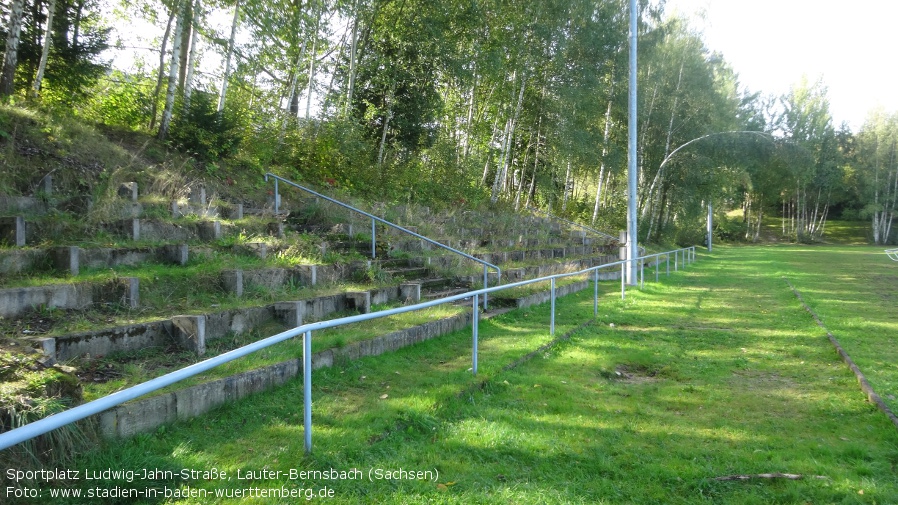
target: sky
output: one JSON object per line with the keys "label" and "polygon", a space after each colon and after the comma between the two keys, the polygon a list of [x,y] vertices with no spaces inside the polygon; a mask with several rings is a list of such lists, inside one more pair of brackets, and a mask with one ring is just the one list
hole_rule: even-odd
{"label": "sky", "polygon": [[[879,105],[889,112],[898,112],[898,64],[895,59],[895,52],[898,48],[898,30],[894,27],[898,16],[898,1],[894,0],[747,0],[667,0],[667,13],[680,12],[691,20],[690,26],[702,32],[707,48],[721,54],[739,76],[740,83],[750,91],[765,94],[783,95],[805,75],[811,83],[821,78],[827,87],[834,127],[845,121],[856,134],[868,113]],[[704,10],[704,20],[694,16]]]}

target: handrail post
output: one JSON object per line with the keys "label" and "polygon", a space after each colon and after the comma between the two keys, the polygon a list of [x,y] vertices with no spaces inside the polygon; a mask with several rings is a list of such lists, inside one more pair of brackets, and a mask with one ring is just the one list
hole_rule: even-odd
{"label": "handrail post", "polygon": [[665,255],[666,257],[666,274],[669,278],[670,274],[670,254],[669,252]]}
{"label": "handrail post", "polygon": [[371,253],[372,259],[376,259],[376,224],[375,219],[372,218],[371,221]]}
{"label": "handrail post", "polygon": [[[483,286],[485,290],[488,286],[488,269],[487,265],[483,265]],[[487,306],[488,302],[488,294],[484,292],[483,302],[485,312],[488,308]]]}
{"label": "handrail post", "polygon": [[645,259],[640,257],[637,261],[639,262],[640,278],[640,289],[644,289],[644,279]]}
{"label": "handrail post", "polygon": [[594,272],[594,317],[598,317],[598,269],[596,269],[592,272]]}
{"label": "handrail post", "polygon": [[551,292],[550,296],[551,300],[551,305],[550,328],[550,335],[554,336],[555,332],[555,317],[556,295],[556,282],[555,277],[552,277],[551,282]]}
{"label": "handrail post", "polygon": [[621,300],[625,299],[625,283],[626,271],[628,264],[627,260],[621,263]]}
{"label": "handrail post", "polygon": [[479,315],[479,295],[475,294],[473,297],[473,303],[472,326],[473,330],[472,343],[473,350],[472,355],[472,373],[476,376],[478,369],[478,337]]}
{"label": "handrail post", "polygon": [[275,215],[279,213],[280,200],[278,178],[274,178],[274,207]]}
{"label": "handrail post", "polygon": [[312,354],[311,347],[311,330],[304,333],[303,342],[303,392],[304,414],[304,442],[306,454],[310,454],[312,449],[312,425],[311,414],[312,410],[311,405],[311,358]]}
{"label": "handrail post", "polygon": [[659,255],[655,257],[655,265],[656,283],[659,282],[660,261],[660,255]]}

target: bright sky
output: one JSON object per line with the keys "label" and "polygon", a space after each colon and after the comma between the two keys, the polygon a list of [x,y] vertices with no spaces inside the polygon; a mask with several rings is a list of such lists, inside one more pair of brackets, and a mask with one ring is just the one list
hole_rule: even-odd
{"label": "bright sky", "polygon": [[898,47],[898,30],[894,27],[898,16],[898,0],[854,0],[850,1],[794,0],[667,0],[667,13],[679,11],[688,17],[704,9],[706,20],[692,18],[691,25],[704,33],[704,39],[708,48],[721,53],[738,74],[743,87],[764,94],[785,95],[804,73],[812,83],[821,76],[827,88],[835,127],[847,120],[853,132],[859,130],[868,112],[879,105],[889,112],[898,112],[898,67],[894,55]]}

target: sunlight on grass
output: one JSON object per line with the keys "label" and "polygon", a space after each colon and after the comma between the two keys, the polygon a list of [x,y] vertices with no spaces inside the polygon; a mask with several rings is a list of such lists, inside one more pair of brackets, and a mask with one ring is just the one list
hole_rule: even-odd
{"label": "sunlight on grass", "polygon": [[[470,328],[390,354],[313,373],[314,453],[303,455],[300,382],[220,408],[209,415],[99,449],[78,461],[81,468],[103,468],[117,461],[176,469],[189,467],[257,470],[381,468],[432,469],[440,472],[437,480],[315,481],[257,479],[248,483],[166,481],[165,486],[232,489],[250,484],[267,489],[329,486],[336,493],[331,503],[566,503],[722,503],[726,504],[809,503],[890,503],[898,492],[893,468],[898,464],[898,433],[882,414],[871,407],[823,334],[797,302],[782,277],[793,281],[877,387],[898,385],[898,363],[891,337],[898,321],[887,296],[895,296],[898,271],[882,263],[879,280],[866,277],[871,257],[849,247],[721,247],[688,269],[630,291],[624,302],[612,288],[602,295],[598,320],[511,370],[503,367],[549,341],[547,304],[481,322],[480,375],[472,377]],[[558,300],[559,335],[592,318],[592,289]],[[717,477],[773,473],[802,473],[803,480],[761,479],[722,481]],[[189,497],[165,503],[205,503]]]}

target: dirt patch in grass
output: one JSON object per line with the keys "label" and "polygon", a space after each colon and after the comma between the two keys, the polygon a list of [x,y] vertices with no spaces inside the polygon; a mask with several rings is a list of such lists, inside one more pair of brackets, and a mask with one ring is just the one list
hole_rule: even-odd
{"label": "dirt patch in grass", "polygon": [[602,375],[608,379],[618,382],[633,384],[642,384],[656,382],[661,379],[659,371],[641,365],[621,364],[616,366],[612,372],[604,372]]}

